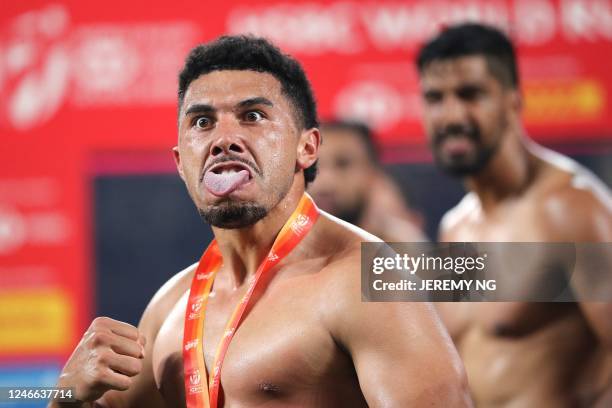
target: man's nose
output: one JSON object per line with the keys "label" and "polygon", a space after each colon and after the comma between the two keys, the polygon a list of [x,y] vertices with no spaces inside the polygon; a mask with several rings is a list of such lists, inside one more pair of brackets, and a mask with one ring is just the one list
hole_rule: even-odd
{"label": "man's nose", "polygon": [[210,153],[213,157],[225,154],[241,154],[245,152],[245,147],[241,135],[241,129],[235,119],[229,118],[222,118],[217,124],[215,131],[215,139],[211,145],[210,149]]}
{"label": "man's nose", "polygon": [[456,124],[461,124],[466,122],[467,114],[467,109],[464,103],[459,99],[455,97],[446,97],[442,107],[441,114],[441,118],[443,122],[444,126]]}

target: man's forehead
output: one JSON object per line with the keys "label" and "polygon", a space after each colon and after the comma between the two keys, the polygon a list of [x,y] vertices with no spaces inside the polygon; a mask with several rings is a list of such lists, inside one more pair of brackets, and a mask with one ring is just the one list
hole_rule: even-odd
{"label": "man's forehead", "polygon": [[351,129],[339,128],[328,128],[323,125],[321,129],[322,134],[325,139],[333,140],[335,142],[342,144],[360,145],[363,144],[361,137],[357,132]]}
{"label": "man's forehead", "polygon": [[469,82],[474,83],[484,82],[495,79],[490,72],[488,67],[486,57],[478,55],[476,56],[467,56],[449,59],[434,60],[423,69],[421,76],[421,84],[424,86],[432,86],[445,84]]}
{"label": "man's forehead", "polygon": [[214,107],[218,105],[235,105],[247,99],[251,99],[260,97],[264,97],[275,103],[282,103],[282,90],[280,82],[272,74],[247,70],[219,70],[201,75],[189,84],[184,99],[183,107],[185,108],[192,104],[205,104]]}
{"label": "man's forehead", "polygon": [[329,150],[347,151],[349,150],[354,153],[358,152],[366,154],[368,147],[359,134],[355,131],[350,129],[331,128],[326,129],[323,125],[322,134],[324,141],[322,151],[326,151],[326,146],[332,146]]}

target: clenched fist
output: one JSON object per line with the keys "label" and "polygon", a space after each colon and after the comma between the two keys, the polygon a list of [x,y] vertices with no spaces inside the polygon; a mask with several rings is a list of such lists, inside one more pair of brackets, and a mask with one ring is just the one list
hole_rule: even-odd
{"label": "clenched fist", "polygon": [[84,335],[63,369],[58,382],[58,387],[73,387],[75,391],[75,399],[84,402],[91,402],[97,400],[108,390],[127,390],[132,382],[132,378],[140,373],[144,356],[145,337],[132,325],[105,317],[99,317],[94,320]]}

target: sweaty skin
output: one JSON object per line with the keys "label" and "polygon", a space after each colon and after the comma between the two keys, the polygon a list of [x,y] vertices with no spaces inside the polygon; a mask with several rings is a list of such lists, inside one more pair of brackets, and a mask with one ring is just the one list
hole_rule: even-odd
{"label": "sweaty skin", "polygon": [[[612,242],[612,194],[593,174],[567,158],[538,146],[524,138],[520,124],[520,101],[517,90],[506,89],[489,73],[484,57],[474,56],[434,62],[423,73],[421,78],[425,101],[425,125],[431,138],[439,129],[454,125],[477,125],[482,133],[477,143],[461,137],[466,157],[474,157],[477,148],[499,144],[492,158],[483,170],[464,179],[469,192],[459,204],[444,216],[441,226],[440,241],[547,242]],[[477,407],[542,407],[611,406],[612,372],[611,346],[612,342],[611,305],[604,303],[518,303],[440,303],[436,306],[458,348],[465,365],[473,399]],[[438,147],[438,159],[450,164],[456,151],[443,144]],[[537,282],[540,271],[534,270],[533,282]],[[610,280],[597,283],[612,286]]]}
{"label": "sweaty skin", "polygon": [[[323,213],[304,240],[279,264],[264,293],[258,298],[234,336],[222,367],[221,381],[225,407],[342,407],[470,406],[463,366],[433,307],[426,303],[361,303],[360,272],[360,241],[377,239],[363,231]],[[245,292],[250,278],[266,255],[280,229],[295,208],[304,190],[303,170],[316,161],[319,138],[317,129],[299,130],[295,124],[289,100],[281,92],[280,83],[270,74],[251,71],[215,71],[198,78],[189,86],[179,118],[179,146],[174,150],[178,169],[196,206],[201,209],[222,205],[229,199],[235,202],[255,202],[268,208],[267,215],[252,225],[235,229],[212,227],[225,263],[218,273],[208,302],[204,333],[204,355],[207,368],[211,367],[214,352],[230,315]],[[112,345],[119,340],[108,333],[126,324],[102,319],[96,320],[65,367],[59,385],[76,387],[83,406],[110,407],[185,407],[182,353],[182,341],[186,299],[195,269],[194,265],[176,275],[162,287],[147,306],[138,328],[124,334],[130,338],[132,370],[119,386],[108,384],[109,376],[96,375],[83,382],[83,361],[90,361],[95,373],[109,373],[107,367],[123,350]],[[251,179],[225,197],[216,197],[203,186],[202,177],[211,164],[227,156],[248,160],[253,165]],[[99,340],[91,343],[92,332]],[[139,351],[144,342],[144,357]]]}

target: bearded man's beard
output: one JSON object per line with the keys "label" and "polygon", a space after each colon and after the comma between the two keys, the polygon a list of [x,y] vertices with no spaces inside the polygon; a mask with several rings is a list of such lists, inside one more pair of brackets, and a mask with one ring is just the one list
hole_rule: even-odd
{"label": "bearded man's beard", "polygon": [[263,218],[268,214],[268,210],[263,206],[255,203],[245,202],[236,202],[228,201],[203,209],[197,208],[202,219],[209,224],[215,227],[227,229],[237,229],[247,227],[254,224]]}

